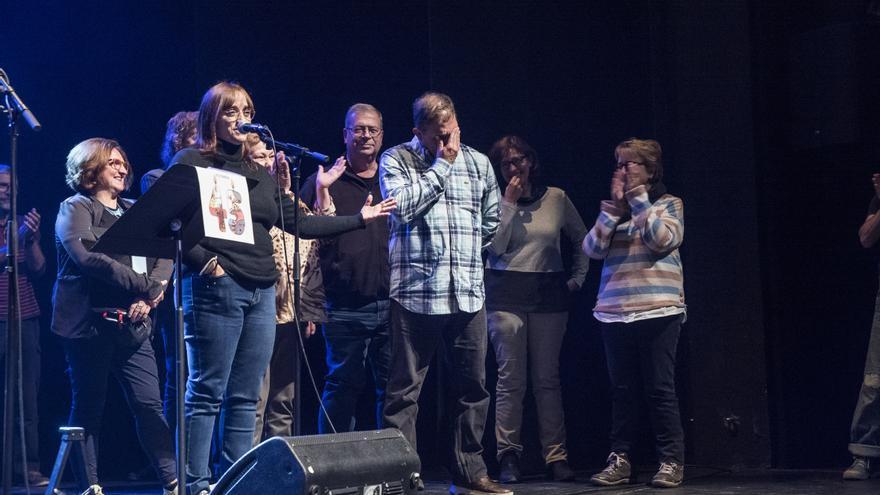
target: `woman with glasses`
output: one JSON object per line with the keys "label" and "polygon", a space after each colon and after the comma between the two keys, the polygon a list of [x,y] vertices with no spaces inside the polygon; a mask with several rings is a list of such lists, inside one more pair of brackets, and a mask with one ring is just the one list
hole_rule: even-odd
{"label": "woman with glasses", "polygon": [[[488,156],[507,184],[501,204],[500,226],[490,246],[485,273],[489,333],[498,365],[498,379],[496,389],[496,423],[495,430],[500,471],[499,482],[515,483],[520,481],[519,459],[523,450],[521,435],[523,401],[529,376],[536,402],[542,453],[550,478],[559,481],[574,480],[574,473],[568,465],[559,370],[559,356],[568,321],[569,294],[580,289],[588,269],[588,259],[579,247],[586,234],[586,228],[579,214],[563,190],[542,185],[538,180],[539,162],[535,151],[522,137],[504,136],[493,145]],[[564,270],[560,244],[561,233],[574,245],[574,258],[570,273]]]}
{"label": "woman with glasses", "polygon": [[638,429],[639,405],[643,399],[647,404],[660,466],[650,484],[659,487],[676,487],[683,480],[684,442],[674,378],[677,342],[686,313],[684,297],[682,264],[678,249],[684,239],[683,200],[668,193],[662,181],[663,171],[661,147],[657,141],[631,138],[617,145],[614,154],[616,164],[611,183],[611,199],[601,202],[599,216],[583,243],[583,249],[590,258],[604,260],[597,304],[594,308],[594,316],[601,324],[612,391],[611,451],[606,469],[590,478],[594,484],[605,486],[629,483],[632,471],[629,456]]}
{"label": "woman with glasses", "polygon": [[[181,150],[171,163],[214,168],[246,176],[253,185],[249,187],[251,218],[244,219],[253,226],[254,244],[206,238],[184,254],[183,300],[189,373],[185,405],[186,411],[188,492],[192,494],[208,493],[211,474],[208,464],[215,418],[220,418],[218,443],[220,473],[252,447],[256,408],[263,374],[269,364],[275,338],[275,283],[279,275],[273,257],[273,246],[269,231],[272,226],[282,227],[279,205],[283,211],[285,230],[292,233],[295,205],[288,195],[279,193],[276,182],[265,168],[249,161],[246,148],[247,134],[238,131],[238,121],[251,122],[255,108],[248,93],[238,83],[220,82],[206,92],[200,104],[195,148]],[[299,233],[306,238],[325,237],[364,227],[365,223],[388,215],[396,205],[392,198],[369,207],[372,198],[368,198],[359,215],[331,217],[299,215]]]}
{"label": "woman with glasses", "polygon": [[132,183],[132,168],[123,150],[116,141],[94,137],[76,145],[68,154],[66,182],[77,193],[61,203],[55,229],[55,238],[58,255],[58,274],[53,294],[52,331],[62,338],[72,392],[72,399],[69,424],[83,427],[85,431],[82,453],[86,479],[78,481],[91,487],[84,494],[99,495],[103,493],[97,475],[97,453],[109,375],[113,375],[121,385],[134,418],[139,440],[163,484],[165,495],[178,492],[171,432],[164,418],[155,357],[149,336],[151,327],[149,313],[161,300],[172,270],[172,261],[121,255],[109,256],[88,250],[100,237],[133,203],[120,196]]}

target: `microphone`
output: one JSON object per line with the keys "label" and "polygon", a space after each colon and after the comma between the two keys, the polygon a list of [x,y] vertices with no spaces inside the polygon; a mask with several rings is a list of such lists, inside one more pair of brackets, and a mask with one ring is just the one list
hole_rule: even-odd
{"label": "microphone", "polygon": [[31,111],[18,96],[10,84],[8,77],[4,71],[0,68],[0,94],[7,96],[14,109],[10,108],[10,112],[17,111],[25,120],[28,125],[35,131],[39,131],[43,128],[40,123],[36,118]]}
{"label": "microphone", "polygon": [[268,127],[258,123],[249,123],[242,121],[237,121],[236,127],[239,132],[246,133],[266,134],[269,132]]}

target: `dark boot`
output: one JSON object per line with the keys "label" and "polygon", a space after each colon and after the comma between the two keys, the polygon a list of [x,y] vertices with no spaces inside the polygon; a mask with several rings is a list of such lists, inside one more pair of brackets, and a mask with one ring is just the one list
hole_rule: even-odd
{"label": "dark boot", "polygon": [[519,483],[521,480],[521,471],[519,466],[518,457],[514,452],[508,452],[503,454],[500,461],[499,482],[504,483]]}
{"label": "dark boot", "polygon": [[561,460],[550,463],[548,467],[549,469],[548,475],[552,480],[560,482],[567,482],[575,480],[575,474],[566,460]]}

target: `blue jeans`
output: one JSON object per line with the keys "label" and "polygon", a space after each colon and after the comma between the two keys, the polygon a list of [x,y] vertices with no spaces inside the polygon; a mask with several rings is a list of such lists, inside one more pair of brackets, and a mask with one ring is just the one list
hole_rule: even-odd
{"label": "blue jeans", "polygon": [[211,478],[209,463],[212,435],[216,417],[220,418],[218,445],[220,470],[224,471],[252,447],[256,405],[259,395],[262,376],[269,363],[273,347],[275,330],[275,289],[244,286],[227,275],[216,278],[194,275],[184,278],[183,295],[186,346],[189,372],[185,404],[186,419],[188,492],[193,495],[207,489]]}
{"label": "blue jeans", "polygon": [[[364,385],[368,365],[375,384],[376,412],[376,428],[381,427],[390,355],[390,300],[381,300],[356,308],[327,308],[327,323],[323,326],[328,370],[321,400],[337,432],[354,430],[354,415],[358,397]],[[318,433],[333,433],[332,429],[325,415],[319,410]]]}
{"label": "blue jeans", "polygon": [[874,318],[866,356],[863,380],[854,412],[851,427],[849,450],[853,455],[865,457],[880,457],[880,292],[878,292],[875,304]]}

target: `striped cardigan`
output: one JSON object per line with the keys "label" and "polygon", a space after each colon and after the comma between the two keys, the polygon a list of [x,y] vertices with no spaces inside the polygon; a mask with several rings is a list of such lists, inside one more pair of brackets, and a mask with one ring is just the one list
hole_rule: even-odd
{"label": "striped cardigan", "polygon": [[647,311],[668,307],[685,307],[682,264],[678,249],[682,242],[684,231],[682,199],[664,193],[652,204],[646,187],[642,185],[626,192],[625,196],[632,216],[623,221],[628,212],[611,201],[603,201],[595,224],[583,241],[583,249],[588,256],[594,259],[604,259],[597,304],[594,308],[595,312],[620,314]]}

